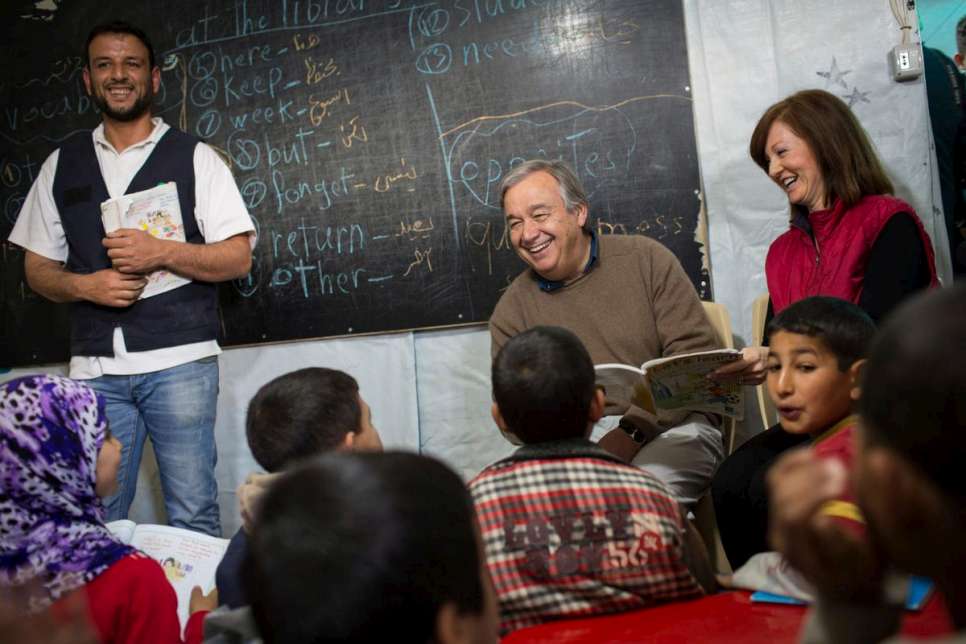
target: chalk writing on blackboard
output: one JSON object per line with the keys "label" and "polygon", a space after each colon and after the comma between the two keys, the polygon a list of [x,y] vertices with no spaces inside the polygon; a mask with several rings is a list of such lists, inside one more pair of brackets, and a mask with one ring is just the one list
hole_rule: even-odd
{"label": "chalk writing on blackboard", "polygon": [[[222,343],[229,345],[485,321],[503,289],[522,268],[510,245],[499,203],[499,182],[511,168],[529,158],[564,159],[574,167],[589,192],[592,228],[603,234],[647,234],[665,243],[680,259],[699,292],[707,297],[707,275],[695,237],[700,201],[682,12],[679,0],[604,3],[567,0],[237,0],[224,5],[172,0],[164,4],[117,5],[116,16],[147,27],[153,38],[162,70],[155,114],[216,148],[231,168],[259,234],[250,274],[221,287]],[[84,88],[78,47],[90,26],[102,19],[103,7],[73,3],[60,6],[51,22],[32,20],[3,28],[29,64],[8,66],[0,74],[0,138],[6,147],[0,155],[0,232],[6,237],[44,160],[68,135],[96,127],[100,117]],[[0,300],[5,348],[0,361],[9,364],[66,358],[65,313],[30,291],[23,281],[21,250],[4,243]]]}

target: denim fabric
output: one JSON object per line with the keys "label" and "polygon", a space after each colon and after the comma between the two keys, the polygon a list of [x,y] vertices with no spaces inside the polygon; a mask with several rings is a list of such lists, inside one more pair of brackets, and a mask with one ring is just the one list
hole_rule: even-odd
{"label": "denim fabric", "polygon": [[214,474],[217,455],[214,437],[214,428],[219,381],[217,358],[213,356],[164,370],[136,375],[105,375],[85,382],[104,397],[111,432],[122,442],[122,458],[118,475],[119,493],[105,500],[108,521],[125,518],[135,495],[138,471],[145,439],[150,437],[158,463],[164,501],[170,525],[221,537],[216,478]]}

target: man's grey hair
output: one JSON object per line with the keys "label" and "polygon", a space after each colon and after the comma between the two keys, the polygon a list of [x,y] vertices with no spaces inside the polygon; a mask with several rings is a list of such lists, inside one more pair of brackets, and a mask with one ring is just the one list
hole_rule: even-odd
{"label": "man's grey hair", "polygon": [[958,53],[963,56],[966,56],[966,14],[958,22],[956,28],[956,41]]}
{"label": "man's grey hair", "polygon": [[546,172],[555,178],[558,183],[561,197],[568,212],[573,212],[580,205],[589,206],[585,191],[579,179],[569,165],[562,161],[530,160],[517,165],[501,180],[500,203],[501,209],[505,209],[504,201],[506,192],[532,174],[538,172]]}

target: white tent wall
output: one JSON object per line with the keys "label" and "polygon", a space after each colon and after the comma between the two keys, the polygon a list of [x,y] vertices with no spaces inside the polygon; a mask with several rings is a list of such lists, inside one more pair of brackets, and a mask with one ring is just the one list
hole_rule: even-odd
{"label": "white tent wall", "polygon": [[[854,110],[874,140],[901,197],[912,203],[924,220],[937,248],[946,248],[932,156],[929,150],[929,124],[922,80],[899,85],[890,79],[885,56],[900,38],[887,0],[859,0],[831,5],[817,0],[684,0],[699,157],[708,216],[715,299],[728,307],[740,346],[751,338],[751,301],[765,289],[763,266],[768,244],[787,227],[788,206],[782,194],[747,156],[748,139],[758,118],[768,105],[801,88],[818,87],[852,99]],[[216,430],[219,458],[217,469],[224,533],[230,536],[238,527],[234,489],[255,466],[245,441],[244,416],[249,399],[261,385],[277,375],[309,365],[343,369],[356,377],[387,447],[420,450],[440,457],[467,478],[511,450],[490,419],[489,336],[484,326],[459,329],[265,345],[226,350],[221,358],[221,383]],[[132,518],[143,523],[163,520],[156,465],[149,456],[143,463]],[[63,365],[10,371],[2,379],[37,371],[65,373]],[[942,275],[949,275],[948,256],[938,253]],[[741,438],[761,428],[751,417]]]}
{"label": "white tent wall", "polygon": [[422,451],[440,458],[450,464],[466,479],[473,477],[485,466],[510,453],[514,447],[501,436],[492,419],[490,412],[492,402],[490,382],[490,337],[485,328],[477,328],[416,333],[417,387],[419,406],[420,446]]}

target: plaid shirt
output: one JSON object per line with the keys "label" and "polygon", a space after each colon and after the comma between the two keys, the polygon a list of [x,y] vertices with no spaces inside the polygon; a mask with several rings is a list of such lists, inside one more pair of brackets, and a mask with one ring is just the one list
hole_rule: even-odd
{"label": "plaid shirt", "polygon": [[642,608],[663,601],[700,596],[703,592],[688,568],[684,555],[684,521],[677,503],[665,486],[649,473],[623,463],[593,443],[583,439],[524,446],[508,458],[487,467],[469,484],[482,534],[488,566],[499,598],[503,633],[557,618],[570,618]]}

